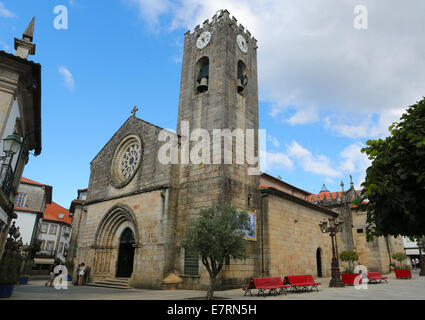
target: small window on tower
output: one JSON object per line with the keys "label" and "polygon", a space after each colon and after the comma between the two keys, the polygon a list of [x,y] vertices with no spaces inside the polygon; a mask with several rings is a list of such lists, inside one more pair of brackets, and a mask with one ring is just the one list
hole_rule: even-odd
{"label": "small window on tower", "polygon": [[357,231],[357,233],[363,233],[364,232],[363,228],[358,228]]}
{"label": "small window on tower", "polygon": [[238,64],[237,79],[237,92],[242,95],[244,95],[246,87],[248,83],[247,70],[246,66],[243,62],[239,60]]}
{"label": "small window on tower", "polygon": [[196,88],[197,94],[202,93],[208,91],[209,79],[209,61],[208,57],[203,57],[198,61],[196,69],[197,72],[196,77]]}

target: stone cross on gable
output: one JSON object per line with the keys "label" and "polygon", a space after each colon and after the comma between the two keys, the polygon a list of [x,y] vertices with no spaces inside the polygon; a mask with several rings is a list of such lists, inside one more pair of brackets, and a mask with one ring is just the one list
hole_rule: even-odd
{"label": "stone cross on gable", "polygon": [[139,111],[138,107],[136,106],[134,106],[134,107],[131,113],[132,113],[132,116],[135,117],[137,112],[138,111]]}

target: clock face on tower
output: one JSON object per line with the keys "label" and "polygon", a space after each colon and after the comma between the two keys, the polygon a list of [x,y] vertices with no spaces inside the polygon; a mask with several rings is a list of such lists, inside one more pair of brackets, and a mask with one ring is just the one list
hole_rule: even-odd
{"label": "clock face on tower", "polygon": [[209,43],[211,39],[211,33],[207,31],[206,31],[202,33],[197,40],[196,45],[198,49],[202,49],[206,47]]}
{"label": "clock face on tower", "polygon": [[237,42],[238,46],[242,52],[246,54],[248,51],[248,45],[244,37],[240,34],[237,37]]}

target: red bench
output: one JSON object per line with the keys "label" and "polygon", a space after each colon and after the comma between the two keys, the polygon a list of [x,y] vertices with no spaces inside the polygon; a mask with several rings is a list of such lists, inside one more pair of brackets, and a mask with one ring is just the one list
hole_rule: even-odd
{"label": "red bench", "polygon": [[269,290],[269,295],[273,294],[277,295],[283,292],[287,294],[286,289],[290,287],[289,285],[284,285],[280,277],[268,278],[254,278],[250,280],[248,287],[244,287],[242,288],[245,292],[244,296],[249,292],[252,297],[252,289],[258,289],[257,295],[263,294],[261,295],[266,296],[266,290]]}
{"label": "red bench", "polygon": [[249,282],[248,286],[247,287],[243,287],[242,290],[245,291],[244,295],[245,297],[248,292],[252,297],[252,291],[250,291],[256,289],[253,279],[252,278]]}
{"label": "red bench", "polygon": [[388,283],[387,278],[388,280],[388,277],[384,277],[379,273],[381,272],[368,272],[368,275],[369,283],[377,283],[377,281],[382,282],[382,280],[386,281],[386,283]]}
{"label": "red bench", "polygon": [[288,284],[291,286],[291,290],[296,291],[304,291],[308,290],[312,291],[314,287],[318,293],[318,286],[322,284],[321,283],[315,282],[312,275],[299,275],[295,276],[289,276],[285,277],[284,284]]}

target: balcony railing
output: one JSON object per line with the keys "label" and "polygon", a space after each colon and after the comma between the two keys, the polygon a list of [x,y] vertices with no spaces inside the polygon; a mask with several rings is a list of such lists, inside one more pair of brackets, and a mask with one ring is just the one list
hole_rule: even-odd
{"label": "balcony railing", "polygon": [[0,168],[0,187],[4,194],[6,198],[9,198],[11,191],[13,183],[14,177],[14,172],[11,166],[12,165],[5,165],[3,164]]}

